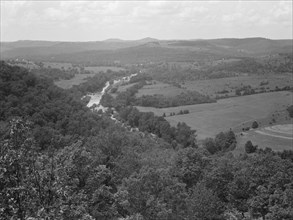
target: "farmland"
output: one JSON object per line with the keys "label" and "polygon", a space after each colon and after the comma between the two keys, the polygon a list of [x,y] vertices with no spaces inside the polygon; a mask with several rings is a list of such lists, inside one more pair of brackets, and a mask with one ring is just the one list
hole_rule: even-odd
{"label": "farmland", "polygon": [[165,83],[160,81],[154,80],[150,81],[147,85],[140,89],[136,95],[136,97],[140,97],[144,95],[163,95],[167,97],[173,97],[187,91],[196,91],[204,95],[208,95],[212,98],[219,98],[234,97],[237,89],[248,87],[252,89],[257,93],[264,92],[268,92],[274,90],[277,88],[283,88],[287,86],[291,86],[291,82],[292,74],[288,73],[280,75],[276,74],[256,75],[249,75],[243,74],[239,76],[235,77],[222,78],[191,81],[186,81],[182,82],[176,86],[170,83]]}
{"label": "farmland", "polygon": [[102,72],[106,72],[107,70],[116,71],[120,71],[125,70],[124,68],[112,66],[92,66],[90,67],[85,67],[85,71],[86,70],[97,73]]}
{"label": "farmland", "polygon": [[173,97],[187,90],[180,88],[179,88],[169,84],[160,82],[158,81],[152,81],[151,84],[147,85],[146,85],[141,89],[140,89],[136,95],[136,97],[140,97],[144,95],[163,95],[169,97]]}
{"label": "farmland", "polygon": [[[102,72],[106,72],[107,70],[116,71],[125,70],[125,69],[121,67],[111,66],[87,66],[83,68],[88,71],[90,71],[95,73]],[[71,63],[62,62],[43,62],[44,67],[46,68],[51,67],[51,68],[66,69],[73,68],[75,66],[79,66]],[[82,67],[82,64],[81,66],[78,67]]]}
{"label": "farmland", "polygon": [[43,62],[44,67],[46,68],[50,67],[53,68],[62,69],[60,68],[68,69],[73,67],[74,66],[70,63],[66,63],[52,62]]}
{"label": "farmland", "polygon": [[[282,88],[285,86],[291,86],[291,82],[292,74],[286,74],[279,75],[273,74],[261,75],[247,76],[243,75],[238,77],[234,77],[215,79],[201,80],[186,82],[181,86],[189,90],[194,90],[199,92],[205,95],[208,95],[212,97],[221,96],[235,96],[235,90],[243,86],[250,86],[258,92],[262,88],[267,91],[269,90],[273,90],[277,87]],[[219,92],[227,90],[225,94],[219,94]]]}
{"label": "farmland", "polygon": [[[172,125],[176,125],[179,122],[184,122],[192,128],[197,130],[198,138],[201,139],[208,137],[213,136],[222,131],[241,127],[242,122],[251,123],[255,120],[264,119],[271,117],[272,113],[286,109],[288,105],[292,104],[292,92],[283,91],[283,92],[266,93],[230,98],[218,100],[218,103],[212,103],[196,105],[192,105],[169,108],[160,108],[162,109],[147,107],[138,107],[139,110],[146,112],[150,111],[155,113],[156,115],[161,116],[165,113],[167,117],[166,118]],[[169,116],[171,112],[178,112],[185,109],[189,110],[189,114]]]}
{"label": "farmland", "polygon": [[236,149],[234,150],[234,154],[239,154],[244,153],[244,147],[245,143],[249,140],[255,145],[258,145],[259,148],[264,148],[268,147],[275,151],[289,150],[293,150],[292,141],[293,143],[293,138],[292,134],[293,130],[292,120],[291,119],[291,124],[285,124],[277,125],[261,128],[256,130],[252,130],[247,132],[243,132],[242,135],[238,135],[237,140],[238,144]]}
{"label": "farmland", "polygon": [[137,83],[129,83],[131,84],[126,84],[116,87],[118,88],[117,91],[120,92],[124,92],[128,89],[135,85]]}
{"label": "farmland", "polygon": [[91,77],[95,75],[95,73],[92,73],[88,74],[76,74],[74,77],[74,78],[68,80],[64,80],[56,81],[55,84],[56,85],[64,89],[68,89],[75,85],[78,85],[86,81],[86,78]]}

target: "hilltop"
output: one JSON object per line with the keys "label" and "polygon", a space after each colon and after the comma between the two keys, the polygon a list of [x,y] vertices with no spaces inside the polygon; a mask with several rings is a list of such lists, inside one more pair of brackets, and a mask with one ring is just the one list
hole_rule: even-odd
{"label": "hilltop", "polygon": [[1,59],[10,59],[21,58],[39,61],[47,60],[69,62],[90,62],[101,58],[110,61],[120,60],[122,62],[134,62],[165,61],[172,61],[175,59],[181,61],[187,61],[197,59],[203,56],[207,56],[211,57],[215,56],[219,58],[228,57],[248,57],[263,56],[269,54],[288,53],[292,53],[292,40],[274,40],[263,38],[249,38],[237,39],[233,38],[201,40],[159,40],[150,37],[137,40],[132,40],[110,39],[102,41],[80,42],[39,41],[29,41],[1,42]]}

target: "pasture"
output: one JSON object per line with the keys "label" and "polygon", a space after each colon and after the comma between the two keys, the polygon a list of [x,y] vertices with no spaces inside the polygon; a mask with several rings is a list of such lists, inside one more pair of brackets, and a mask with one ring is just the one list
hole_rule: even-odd
{"label": "pasture", "polygon": [[73,68],[72,64],[70,63],[66,63],[50,62],[43,62],[45,68],[48,68],[50,66],[52,68],[62,69],[62,68],[66,69]]}
{"label": "pasture", "polygon": [[[214,98],[218,95],[219,96],[224,96],[227,94],[227,96],[235,96],[235,90],[243,86],[247,86],[249,85],[258,92],[262,86],[266,90],[271,90],[276,88],[277,85],[280,88],[287,86],[291,86],[292,80],[292,74],[286,74],[279,75],[273,74],[260,75],[248,76],[242,76],[225,78],[213,79],[201,80],[186,82],[181,86],[191,91],[196,91]],[[217,94],[224,90],[229,91],[225,94]],[[268,85],[261,85],[262,82],[266,82]]]}
{"label": "pasture", "polygon": [[121,71],[125,70],[125,69],[121,67],[111,66],[93,66],[89,67],[85,67],[85,71],[86,70],[96,73],[103,72],[107,72],[107,70],[115,71],[118,72],[116,71]]}
{"label": "pasture", "polygon": [[258,145],[259,148],[264,148],[268,147],[275,151],[292,150],[293,150],[293,122],[291,118],[291,123],[288,121],[290,124],[283,124],[265,127],[254,130],[251,130],[247,132],[242,132],[243,135],[238,135],[237,138],[237,146],[233,153],[237,155],[242,154],[243,154],[245,150],[244,149],[245,144],[248,140],[252,140],[253,145]]}
{"label": "pasture", "polygon": [[[171,125],[176,126],[178,122],[184,122],[192,128],[197,130],[198,138],[202,139],[215,136],[219,132],[241,127],[243,123],[247,123],[251,125],[254,120],[261,120],[269,118],[277,111],[283,111],[290,105],[292,105],[292,92],[284,91],[278,92],[266,93],[222,99],[218,100],[217,103],[209,103],[205,104],[191,105],[168,108],[161,108],[161,109],[149,107],[137,107],[140,111],[147,112],[154,112],[156,115],[161,116],[165,113],[167,117],[166,118],[170,123]],[[185,109],[189,110],[189,114],[169,116],[171,112],[178,112]]]}
{"label": "pasture", "polygon": [[129,88],[135,85],[137,83],[131,83],[129,84],[125,84],[117,87],[117,89],[118,87],[117,92],[124,92]]}
{"label": "pasture", "polygon": [[75,85],[78,85],[86,81],[86,78],[91,77],[95,75],[95,73],[90,73],[92,74],[76,74],[74,77],[74,78],[67,80],[62,80],[54,82],[57,86],[62,88],[64,89],[68,89]]}
{"label": "pasture", "polygon": [[140,90],[136,93],[136,97],[140,97],[144,95],[154,95],[158,94],[163,95],[167,97],[173,97],[178,95],[187,90],[184,90],[186,89],[175,87],[175,86],[170,84],[164,83],[157,81],[151,81],[152,84],[146,85],[142,87],[144,88],[138,89]]}

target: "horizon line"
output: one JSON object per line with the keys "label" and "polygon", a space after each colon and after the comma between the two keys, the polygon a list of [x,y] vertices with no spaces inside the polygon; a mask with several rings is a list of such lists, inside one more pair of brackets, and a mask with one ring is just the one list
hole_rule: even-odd
{"label": "horizon line", "polygon": [[256,39],[256,38],[272,40],[293,40],[293,38],[270,38],[257,36],[255,37],[230,37],[210,38],[198,38],[190,39],[182,38],[162,39],[155,38],[151,37],[147,37],[136,39],[129,39],[113,38],[109,38],[102,40],[87,40],[83,41],[59,40],[49,40],[29,39],[22,39],[11,41],[2,41],[0,40],[1,43],[13,43],[23,41],[30,41],[49,42],[59,42],[59,43],[63,42],[81,43],[95,42],[99,42],[114,41],[112,42],[119,41],[138,41],[142,40],[151,39],[158,41],[165,41],[180,40],[187,41],[206,40],[226,39]]}

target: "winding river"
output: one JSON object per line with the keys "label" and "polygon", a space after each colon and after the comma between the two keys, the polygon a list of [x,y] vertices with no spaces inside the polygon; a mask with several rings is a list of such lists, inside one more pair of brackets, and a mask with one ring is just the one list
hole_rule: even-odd
{"label": "winding river", "polygon": [[91,94],[86,95],[90,97],[90,100],[88,104],[87,105],[88,108],[94,107],[93,109],[97,111],[101,110],[104,112],[109,108],[102,106],[100,102],[103,96],[108,90],[108,89],[111,85],[112,87],[116,85],[116,84],[129,82],[131,78],[137,75],[137,73],[135,73],[117,80],[114,80],[112,85],[108,80],[106,83],[101,92],[99,92]]}

